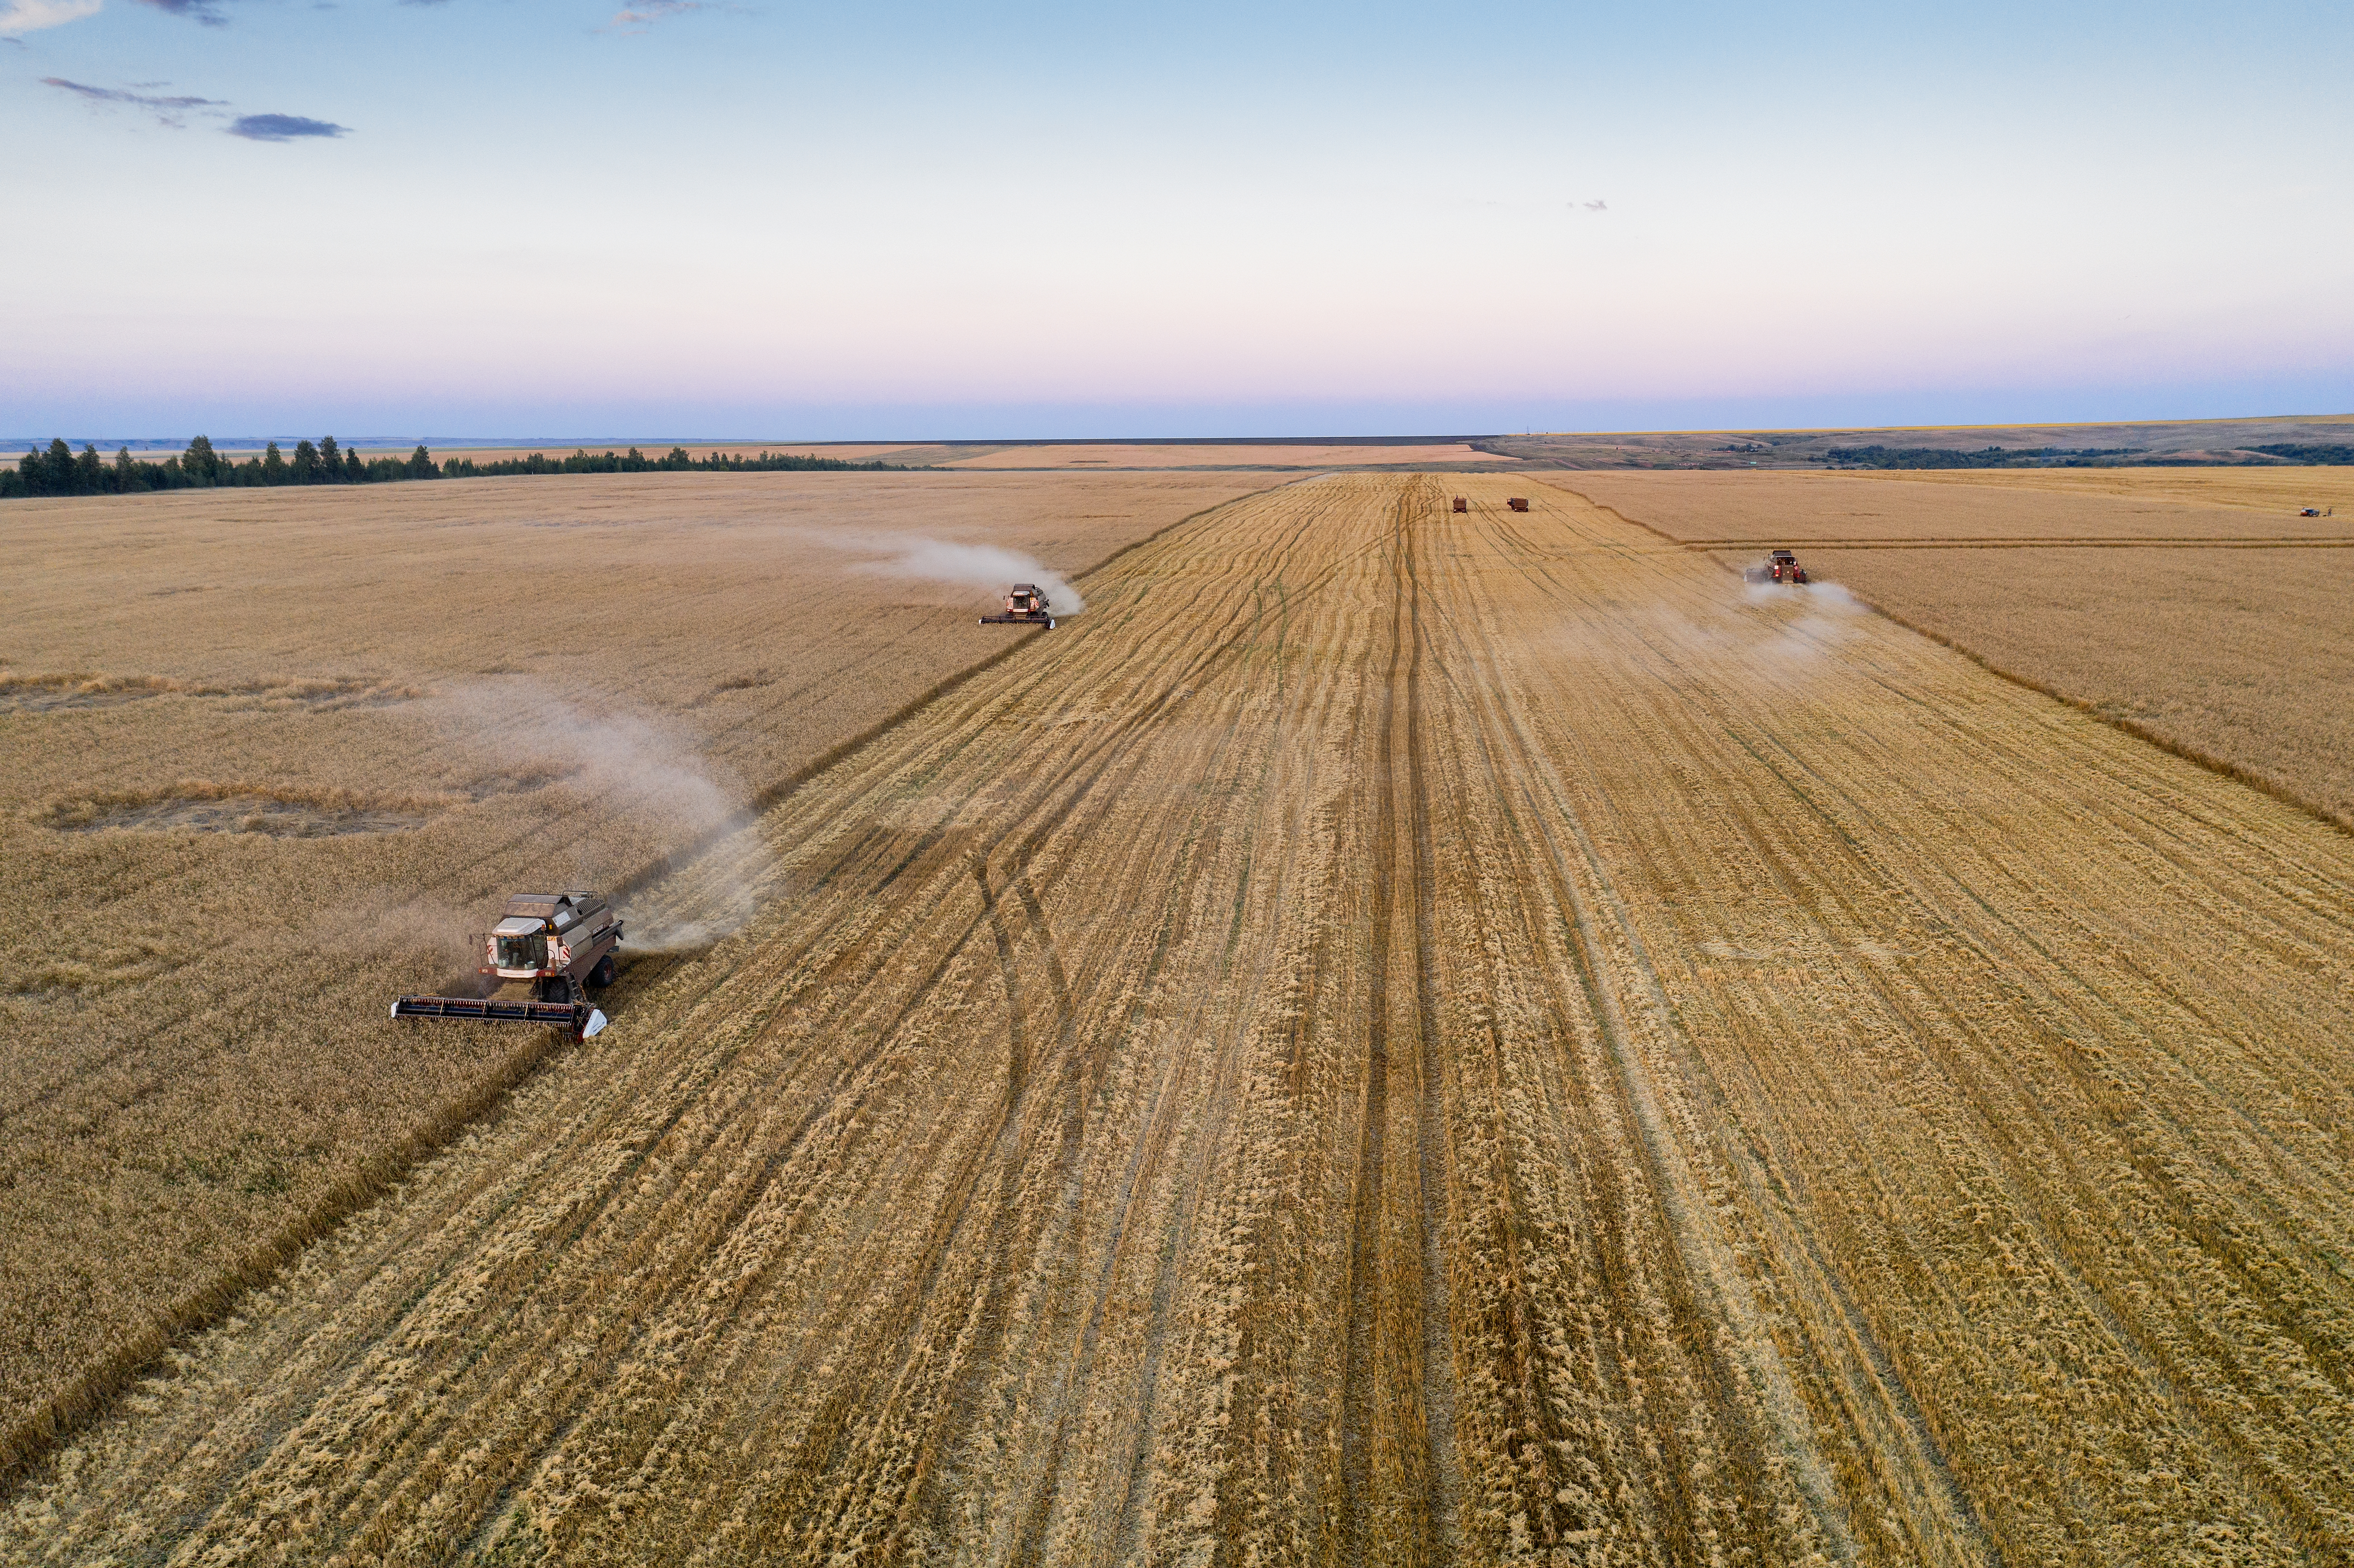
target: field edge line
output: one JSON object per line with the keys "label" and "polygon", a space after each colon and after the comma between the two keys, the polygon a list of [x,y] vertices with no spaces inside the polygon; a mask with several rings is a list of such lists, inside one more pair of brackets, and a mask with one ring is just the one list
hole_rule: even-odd
{"label": "field edge line", "polygon": [[339,1178],[310,1210],[287,1224],[233,1266],[196,1287],[153,1319],[148,1326],[87,1366],[0,1436],[0,1499],[8,1497],[38,1464],[78,1432],[104,1414],[117,1398],[183,1339],[218,1323],[246,1294],[268,1282],[342,1224],[369,1208],[420,1164],[440,1153],[464,1129],[489,1116],[557,1052],[560,1036],[549,1029],[535,1043],[519,1047],[470,1093],[439,1108],[420,1125]]}

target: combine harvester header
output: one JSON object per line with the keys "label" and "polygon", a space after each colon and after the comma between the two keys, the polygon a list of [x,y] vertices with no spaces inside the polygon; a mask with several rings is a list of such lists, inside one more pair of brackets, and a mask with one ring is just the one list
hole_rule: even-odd
{"label": "combine harvester header", "polygon": [[606,1015],[588,1002],[582,986],[608,987],[616,977],[614,954],[623,938],[622,923],[595,892],[577,891],[561,894],[518,894],[508,898],[504,917],[491,932],[475,934],[483,960],[478,969],[493,993],[510,982],[529,982],[528,997],[411,995],[397,999],[389,1009],[392,1019],[417,1018],[539,1024],[567,1029],[577,1041],[595,1036],[607,1025]]}

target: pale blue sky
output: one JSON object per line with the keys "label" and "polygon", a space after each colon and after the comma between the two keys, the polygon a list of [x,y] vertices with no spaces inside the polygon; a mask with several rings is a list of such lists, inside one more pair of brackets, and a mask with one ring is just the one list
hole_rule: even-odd
{"label": "pale blue sky", "polygon": [[2344,103],[2354,25],[2343,5],[1878,6],[889,5],[339,1],[0,0],[0,137],[13,155],[0,276],[0,435],[175,436],[191,431],[771,438],[1345,433],[2205,416],[2354,409],[2354,169]]}

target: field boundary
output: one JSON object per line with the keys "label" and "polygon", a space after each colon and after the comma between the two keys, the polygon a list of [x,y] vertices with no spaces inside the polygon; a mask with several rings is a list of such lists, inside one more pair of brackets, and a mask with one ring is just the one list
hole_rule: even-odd
{"label": "field boundary", "polygon": [[2341,832],[2354,834],[2354,820],[2302,796],[2269,777],[2169,736],[2140,721],[2105,712],[2098,705],[2040,679],[2006,667],[1950,637],[1903,617],[1848,589],[1855,602],[1895,624],[1954,652],[2001,679],[2036,692],[2169,754],[2242,784],[2306,814]]}
{"label": "field boundary", "polygon": [[[239,1262],[191,1290],[71,1377],[0,1436],[0,1497],[76,1430],[101,1414],[180,1339],[217,1324],[243,1294],[266,1283],[333,1229],[364,1211],[470,1127],[493,1116],[508,1095],[526,1083],[560,1047],[560,1038],[550,1029],[509,1053],[493,1072],[387,1147],[364,1157],[313,1205],[248,1252]],[[1022,651],[1038,635],[1034,631],[940,680],[875,724],[832,746],[755,794],[749,806],[717,828],[647,863],[617,883],[609,895],[617,902],[671,874],[780,802],[809,781],[905,722],[924,707]],[[1299,480],[1287,478],[1194,511],[1106,555],[1070,577],[1084,583],[1122,557],[1208,515]]]}
{"label": "field boundary", "polygon": [[[2340,832],[2354,835],[2354,820],[2305,797],[2274,779],[2170,736],[2142,722],[2105,711],[2095,703],[2041,679],[2007,667],[1947,635],[1913,620],[1848,589],[1854,601],[1876,615],[1956,653],[2006,682],[2029,689],[2181,759],[2243,785],[2295,809]],[[1730,545],[1682,541],[1564,485],[1543,481],[1617,520],[1681,547],[1715,555],[1727,548],[1763,546],[1763,541],[1734,541]],[[2028,547],[2082,547],[2074,546],[2051,546],[2031,541]],[[2213,545],[2193,541],[2189,547],[2213,548]],[[1733,565],[1719,559],[1719,567],[1731,573]],[[1913,547],[1971,547],[1928,545]]]}
{"label": "field boundary", "polygon": [[212,1325],[245,1293],[267,1282],[329,1231],[376,1202],[420,1161],[437,1152],[530,1077],[557,1046],[557,1032],[547,1029],[506,1055],[494,1073],[387,1147],[364,1159],[333,1185],[319,1203],[248,1253],[238,1265],[200,1286],[69,1380],[0,1439],[0,1482],[16,1481],[79,1426],[97,1415],[182,1337]]}

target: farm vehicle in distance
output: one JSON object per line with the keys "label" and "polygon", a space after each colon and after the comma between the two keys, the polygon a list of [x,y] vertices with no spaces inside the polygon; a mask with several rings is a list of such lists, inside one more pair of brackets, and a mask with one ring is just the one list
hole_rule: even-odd
{"label": "farm vehicle in distance", "polygon": [[1766,562],[1744,567],[1744,581],[1751,584],[1776,583],[1805,584],[1811,581],[1808,572],[1797,561],[1792,550],[1778,548],[1771,551]]}

